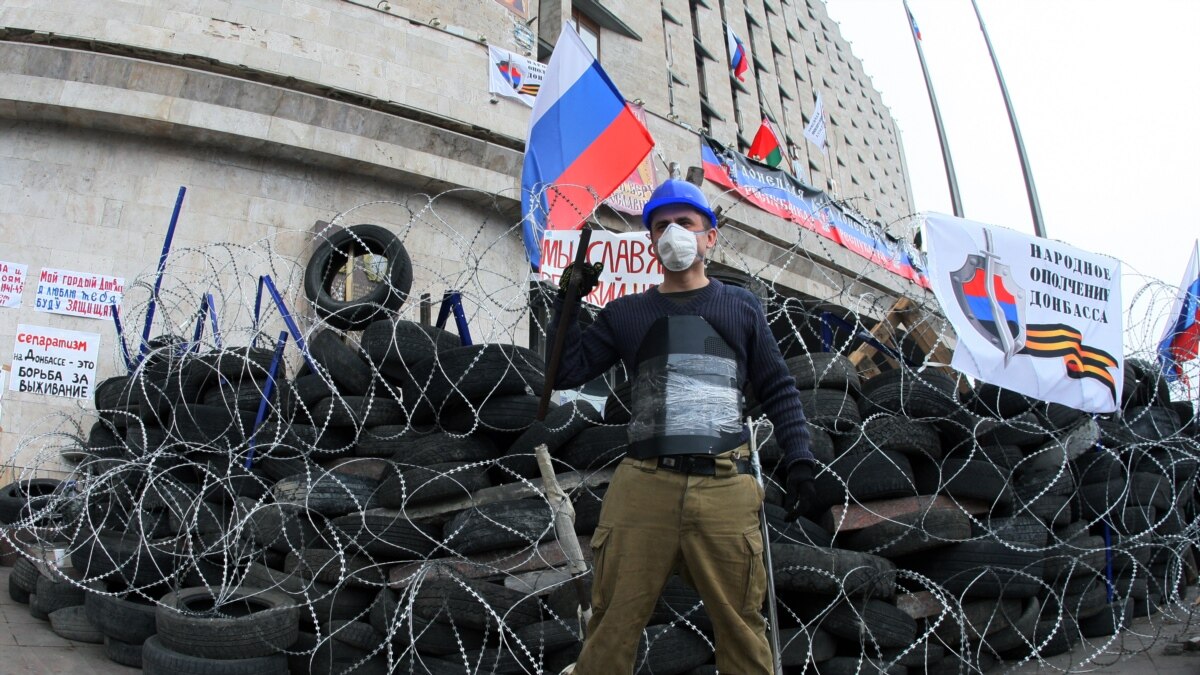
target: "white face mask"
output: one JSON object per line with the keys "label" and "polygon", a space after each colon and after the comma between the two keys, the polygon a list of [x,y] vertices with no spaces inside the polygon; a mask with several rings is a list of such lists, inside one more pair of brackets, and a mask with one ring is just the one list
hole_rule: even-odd
{"label": "white face mask", "polygon": [[656,245],[659,259],[668,270],[675,272],[680,272],[689,268],[696,260],[698,252],[697,236],[702,233],[693,232],[677,224],[670,224],[662,234]]}

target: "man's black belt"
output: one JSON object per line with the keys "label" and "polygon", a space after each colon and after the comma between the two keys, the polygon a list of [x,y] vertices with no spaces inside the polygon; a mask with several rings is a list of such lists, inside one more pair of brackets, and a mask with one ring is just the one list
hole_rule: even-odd
{"label": "man's black belt", "polygon": [[[657,458],[657,464],[659,468],[686,474],[709,476],[716,475],[717,458],[712,456],[694,455],[666,455]],[[751,462],[746,459],[732,459],[737,474],[752,474]]]}

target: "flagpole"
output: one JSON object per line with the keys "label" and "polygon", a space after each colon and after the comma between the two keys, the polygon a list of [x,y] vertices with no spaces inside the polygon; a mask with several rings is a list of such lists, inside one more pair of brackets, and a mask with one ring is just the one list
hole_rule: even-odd
{"label": "flagpole", "polygon": [[946,170],[953,213],[956,217],[963,218],[962,204],[954,168],[940,112],[923,52],[916,30],[915,22],[906,0],[902,0],[919,60],[926,85],[929,97]]}
{"label": "flagpole", "polygon": [[982,33],[997,77],[1014,137],[1022,170],[1032,216],[1035,235],[1042,238],[1047,237],[1034,181],[1022,137],[1009,94],[996,56],[976,0],[971,0]]}

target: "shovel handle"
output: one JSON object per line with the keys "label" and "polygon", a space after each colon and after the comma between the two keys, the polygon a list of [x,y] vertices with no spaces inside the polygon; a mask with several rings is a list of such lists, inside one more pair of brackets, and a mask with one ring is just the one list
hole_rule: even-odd
{"label": "shovel handle", "polygon": [[[548,413],[550,400],[554,390],[554,382],[557,376],[566,335],[565,325],[567,321],[574,319],[574,310],[581,300],[579,292],[579,275],[572,274],[563,297],[562,310],[559,314],[553,343],[546,361],[546,372],[545,385],[539,403],[536,420],[543,421]],[[586,227],[582,231],[576,250],[574,264],[585,264],[592,231]]]}

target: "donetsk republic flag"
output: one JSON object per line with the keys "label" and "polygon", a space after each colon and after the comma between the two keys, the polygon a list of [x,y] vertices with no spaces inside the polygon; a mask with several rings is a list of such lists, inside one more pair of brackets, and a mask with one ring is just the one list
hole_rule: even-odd
{"label": "donetsk republic flag", "polygon": [[973,377],[1037,399],[1063,404],[1087,412],[1108,413],[1117,410],[1123,381],[1120,262],[1058,242],[940,214],[928,214],[925,223],[925,240],[928,244],[929,277],[936,296],[958,337],[951,366]]}

